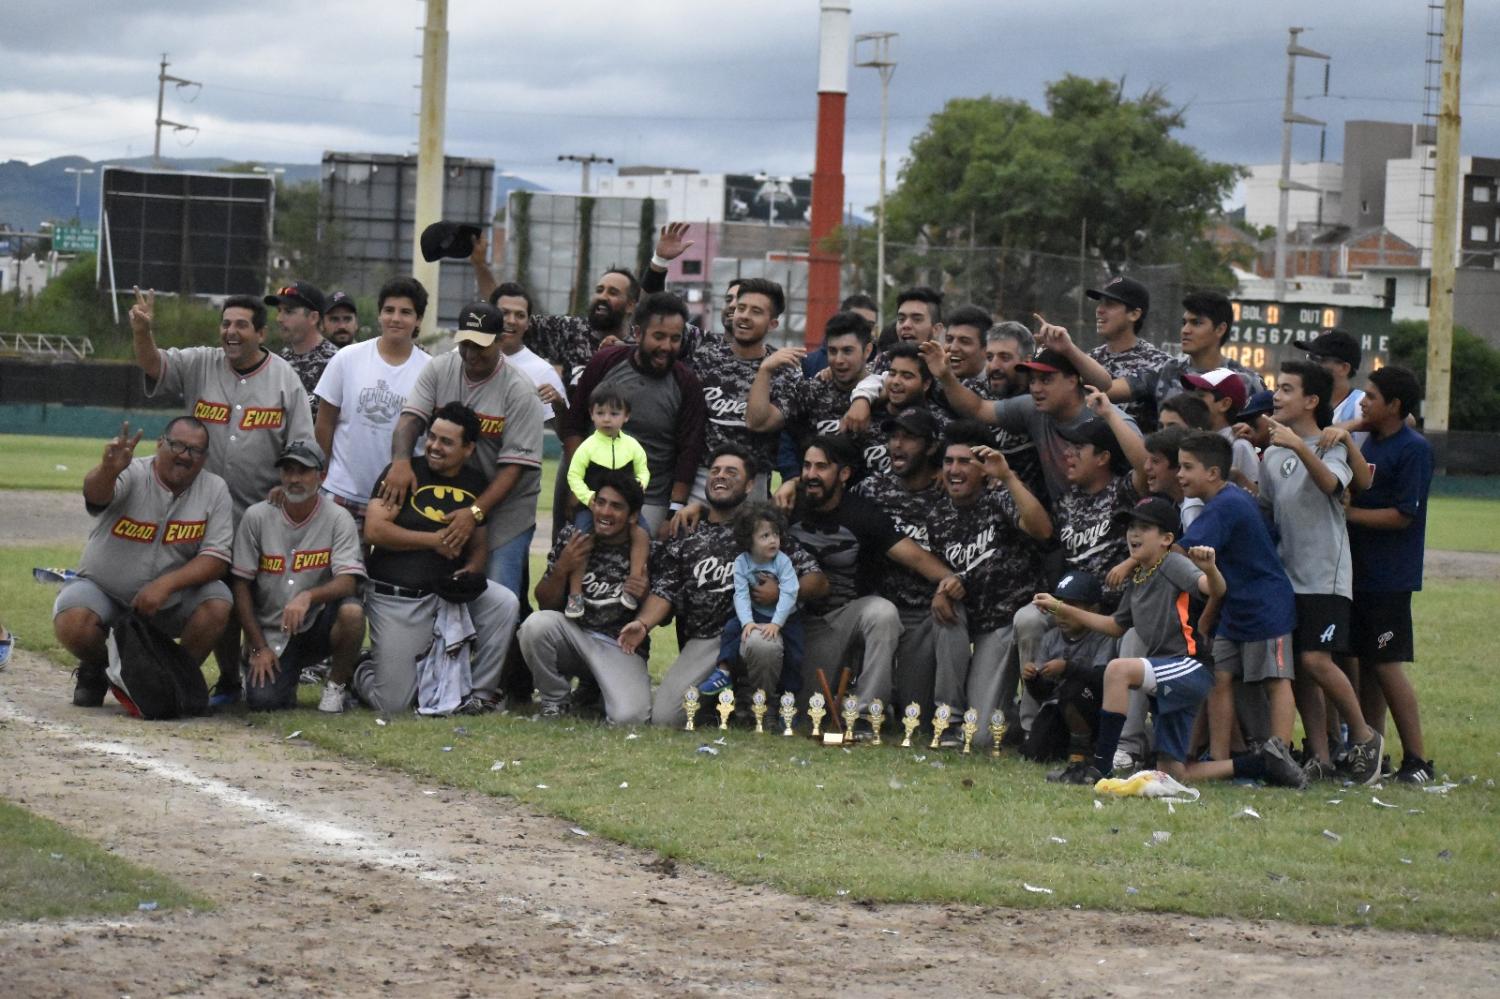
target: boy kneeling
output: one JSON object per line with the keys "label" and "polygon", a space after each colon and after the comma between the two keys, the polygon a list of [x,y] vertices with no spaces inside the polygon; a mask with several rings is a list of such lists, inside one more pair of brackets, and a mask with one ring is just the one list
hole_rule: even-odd
{"label": "boy kneeling", "polygon": [[[1225,761],[1190,762],[1190,744],[1197,713],[1214,685],[1213,671],[1198,658],[1207,654],[1199,622],[1214,615],[1227,589],[1211,547],[1194,547],[1184,556],[1172,548],[1181,529],[1177,509],[1169,500],[1154,496],[1143,499],[1120,516],[1128,516],[1127,544],[1135,566],[1114,616],[1091,613],[1065,603],[1050,594],[1037,594],[1034,601],[1038,608],[1059,618],[1117,638],[1133,626],[1146,648],[1148,658],[1116,658],[1107,665],[1093,766],[1085,775],[1095,781],[1110,774],[1133,687],[1147,693],[1153,717],[1159,769],[1183,781],[1266,776],[1274,782],[1302,786],[1301,769],[1266,750]],[[1207,603],[1194,615],[1195,606],[1206,597]]]}

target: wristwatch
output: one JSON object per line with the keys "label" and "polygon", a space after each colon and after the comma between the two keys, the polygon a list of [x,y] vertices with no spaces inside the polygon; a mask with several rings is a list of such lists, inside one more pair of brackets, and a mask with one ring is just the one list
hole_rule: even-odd
{"label": "wristwatch", "polygon": [[474,518],[476,524],[483,524],[486,515],[484,510],[477,504],[473,504],[468,510]]}

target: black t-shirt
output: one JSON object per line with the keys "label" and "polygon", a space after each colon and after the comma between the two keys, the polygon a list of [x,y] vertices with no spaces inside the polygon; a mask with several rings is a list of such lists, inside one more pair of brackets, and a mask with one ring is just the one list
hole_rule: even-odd
{"label": "black t-shirt", "polygon": [[[929,551],[933,550],[928,531],[928,515],[944,495],[937,479],[921,490],[909,491],[896,476],[888,473],[866,477],[853,487],[853,494],[868,499],[890,518],[899,532]],[[922,576],[892,561],[881,559],[882,581],[879,591],[902,610],[923,609],[930,607],[935,585]]]}
{"label": "black t-shirt", "polygon": [[[425,457],[414,457],[410,463],[417,483],[397,512],[394,522],[397,527],[419,532],[438,532],[446,526],[443,518],[446,514],[472,506],[489,482],[480,472],[467,464],[451,477],[439,477],[430,468]],[[367,559],[367,569],[370,579],[408,588],[427,589],[438,579],[462,568],[466,560],[463,555],[448,560],[432,549],[396,550],[373,546]],[[376,478],[377,488],[370,503],[379,503],[378,487],[391,470],[388,464]]]}
{"label": "black t-shirt", "polygon": [[838,507],[830,512],[801,510],[790,531],[795,540],[813,555],[829,582],[829,594],[825,599],[808,605],[808,610],[816,615],[826,613],[875,590],[886,555],[903,537],[888,516],[867,499],[845,493]]}

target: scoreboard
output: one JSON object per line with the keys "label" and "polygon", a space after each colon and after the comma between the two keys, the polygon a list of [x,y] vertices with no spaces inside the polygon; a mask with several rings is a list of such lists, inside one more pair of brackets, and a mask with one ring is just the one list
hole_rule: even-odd
{"label": "scoreboard", "polygon": [[1388,364],[1391,321],[1390,309],[1246,300],[1233,300],[1234,320],[1222,354],[1260,373],[1271,387],[1281,363],[1286,360],[1306,358],[1306,353],[1292,346],[1295,341],[1308,341],[1337,327],[1359,339],[1363,357],[1358,375]]}

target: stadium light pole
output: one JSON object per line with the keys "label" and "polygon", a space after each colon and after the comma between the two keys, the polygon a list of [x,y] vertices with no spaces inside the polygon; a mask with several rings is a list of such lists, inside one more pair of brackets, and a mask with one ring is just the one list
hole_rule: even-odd
{"label": "stadium light pole", "polygon": [[429,336],[434,332],[440,301],[440,264],[423,259],[420,243],[423,230],[430,224],[440,220],[443,210],[444,180],[444,143],[448,42],[447,18],[448,0],[426,0],[426,16],[423,31],[422,69],[420,96],[417,181],[412,251],[412,274],[427,290],[434,307],[428,309],[421,320],[421,335]]}
{"label": "stadium light pole", "polygon": [[[883,307],[885,286],[886,234],[886,214],[885,207],[887,163],[888,111],[888,88],[897,64],[894,54],[894,42],[898,35],[892,32],[873,32],[858,34],[855,39],[856,53],[855,66],[878,69],[881,81],[879,184],[877,211],[877,290],[876,297],[877,313],[876,334],[883,328]],[[859,56],[862,44],[865,52],[864,59]]]}

